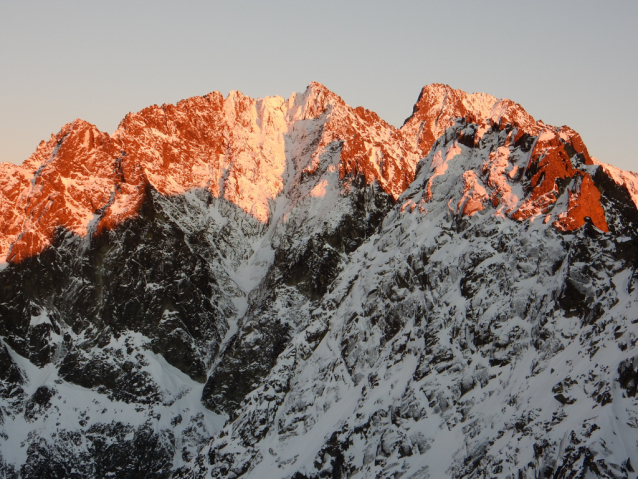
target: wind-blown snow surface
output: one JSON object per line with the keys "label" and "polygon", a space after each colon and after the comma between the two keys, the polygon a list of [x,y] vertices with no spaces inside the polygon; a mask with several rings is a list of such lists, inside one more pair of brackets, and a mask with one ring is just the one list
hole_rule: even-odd
{"label": "wind-blown snow surface", "polygon": [[[312,84],[303,95],[254,101],[235,92],[226,100],[215,94],[129,115],[111,137],[77,121],[39,151],[51,156],[29,174],[29,164],[9,170],[2,185],[2,208],[13,221],[2,240],[3,252],[31,233],[49,247],[10,260],[0,272],[0,454],[0,477],[409,477],[413,478],[466,477],[629,477],[638,463],[638,366],[637,241],[636,176],[591,159],[576,132],[536,122],[515,103],[434,85],[424,88],[411,116],[399,131],[363,108],[353,109],[319,84]],[[87,202],[80,186],[85,162],[98,173],[99,204]],[[50,197],[66,205],[50,207]]]}

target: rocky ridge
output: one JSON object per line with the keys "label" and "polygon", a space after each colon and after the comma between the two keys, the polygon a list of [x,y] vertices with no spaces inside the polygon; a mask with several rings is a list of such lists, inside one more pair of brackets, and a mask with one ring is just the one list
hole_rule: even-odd
{"label": "rocky ridge", "polygon": [[398,130],[363,108],[352,108],[323,86],[313,82],[304,94],[254,100],[234,91],[225,99],[219,92],[129,114],[111,136],[80,120],[65,126],[21,165],[0,165],[0,252],[4,257],[0,306],[2,349],[0,464],[6,477],[82,476],[109,477],[413,477],[585,477],[627,477],[636,463],[636,369],[634,331],[638,178],[591,158],[576,131],[538,123],[514,102],[435,85],[424,87],[410,117]]}

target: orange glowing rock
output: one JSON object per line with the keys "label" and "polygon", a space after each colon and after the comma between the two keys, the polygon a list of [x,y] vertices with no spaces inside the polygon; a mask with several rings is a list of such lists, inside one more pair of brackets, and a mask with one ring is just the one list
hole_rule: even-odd
{"label": "orange glowing rock", "polygon": [[[535,120],[519,105],[507,99],[499,100],[489,95],[479,93],[469,94],[437,83],[423,88],[411,115],[401,128],[401,132],[415,141],[422,155],[428,154],[434,145],[422,201],[429,202],[434,201],[433,187],[447,175],[458,175],[458,165],[449,173],[451,159],[456,164],[465,158],[458,149],[458,144],[477,148],[485,132],[505,129],[509,132],[504,143],[489,154],[481,171],[466,170],[462,175],[462,185],[456,180],[447,180],[448,207],[453,213],[471,216],[487,207],[495,208],[494,214],[508,217],[517,221],[525,221],[543,215],[545,223],[555,220],[552,224],[559,230],[570,231],[583,227],[587,217],[601,231],[608,231],[604,210],[600,201],[600,193],[590,175],[578,165],[596,165],[601,163],[591,158],[580,136],[568,127],[555,128]],[[638,192],[638,176],[629,177],[627,172],[613,173],[607,164],[604,171],[620,184],[625,184],[630,191],[632,187]],[[530,150],[527,166],[515,165],[517,159],[510,160],[510,153],[524,143]],[[454,143],[443,133],[455,124],[459,118],[464,119],[466,125],[474,124],[472,128],[454,130]],[[558,197],[568,194],[566,212],[556,208]],[[447,147],[435,146],[439,137],[444,141]],[[638,194],[632,196],[638,207]],[[458,186],[450,190],[455,181]]]}
{"label": "orange glowing rock", "polygon": [[[218,92],[181,101],[174,105],[153,106],[126,116],[111,136],[80,120],[66,125],[47,142],[42,142],[34,154],[21,166],[3,164],[0,170],[0,258],[15,262],[40,252],[50,244],[59,227],[79,235],[98,234],[136,216],[150,187],[163,195],[179,195],[196,188],[208,190],[214,196],[226,199],[264,223],[269,220],[273,199],[283,192],[286,165],[293,161],[299,174],[314,174],[324,154],[337,152],[338,163],[328,167],[346,183],[361,175],[370,184],[375,182],[396,199],[412,181],[419,156],[413,144],[396,129],[368,110],[351,108],[339,97],[318,83],[311,83],[303,95],[294,94],[287,100],[277,97],[256,100],[234,91],[225,98]],[[327,183],[323,183],[309,195],[322,198]],[[300,151],[287,152],[287,143],[307,145]]]}
{"label": "orange glowing rock", "polygon": [[[520,131],[535,135],[539,129],[534,119],[519,105],[507,99],[500,100],[490,95],[483,93],[467,93],[442,84],[431,84],[423,88],[410,116],[401,128],[401,132],[410,138],[416,139],[417,146],[423,157],[428,154],[435,141],[450,127],[456,118],[464,118],[485,128],[489,124],[510,124],[518,127]],[[480,133],[475,140],[480,140]]]}
{"label": "orange glowing rock", "polygon": [[[0,261],[16,262],[39,253],[50,244],[59,230],[68,230],[79,236],[98,234],[136,216],[148,193],[153,190],[162,195],[179,195],[194,189],[203,189],[232,203],[265,224],[269,221],[274,199],[284,193],[285,180],[298,201],[308,198],[320,202],[337,183],[346,193],[355,180],[374,184],[397,200],[413,180],[417,163],[459,117],[476,125],[460,134],[445,151],[437,151],[432,158],[430,176],[418,208],[416,202],[404,203],[403,211],[427,212],[424,205],[433,199],[432,186],[460,159],[461,147],[477,146],[489,128],[508,128],[507,142],[489,155],[481,171],[465,171],[460,199],[446,201],[451,211],[470,216],[487,208],[496,208],[498,214],[520,221],[548,213],[567,184],[572,184],[567,212],[552,211],[555,228],[568,231],[581,227],[587,217],[602,231],[608,230],[598,191],[590,176],[571,164],[575,154],[586,165],[600,164],[590,157],[580,137],[570,128],[553,128],[536,121],[516,103],[481,93],[469,94],[438,83],[424,87],[410,117],[398,130],[367,109],[349,107],[341,98],[318,83],[311,83],[303,94],[294,94],[288,99],[273,97],[256,100],[234,91],[225,98],[218,92],[181,101],[174,105],[155,105],[127,115],[112,136],[79,119],[67,125],[40,146],[22,165],[0,164]],[[509,159],[510,148],[536,137],[527,168],[511,166]],[[525,176],[530,180],[523,198],[514,195],[511,185]],[[608,168],[604,170],[616,180],[638,187],[638,180]]]}
{"label": "orange glowing rock", "polygon": [[530,182],[530,193],[527,198],[511,216],[514,219],[521,221],[538,214],[544,214],[557,199],[559,191],[557,181],[574,177],[577,172],[573,167],[560,139],[550,131],[544,131],[538,138],[526,170],[533,172]]}
{"label": "orange glowing rock", "polygon": [[[593,214],[592,219],[597,227],[604,231],[608,231],[603,209],[600,203],[600,195],[589,175],[575,168],[572,164],[571,157],[575,153],[581,157],[584,164],[589,165],[593,163],[579,135],[566,126],[556,130],[546,128],[538,137],[527,168],[528,172],[532,172],[529,195],[511,215],[512,218],[521,221],[537,215],[546,214],[556,201],[561,191],[560,185],[570,181],[578,181],[584,175],[588,178],[582,181],[581,188],[590,199],[584,200],[589,206],[577,209],[572,213],[564,212],[560,213],[562,219],[557,220],[554,225],[561,230],[568,231],[582,227],[584,223],[578,212],[586,210]],[[574,208],[571,202],[576,201],[571,190],[569,193],[570,211]],[[566,217],[575,218],[567,222]]]}
{"label": "orange glowing rock", "polygon": [[464,189],[462,197],[457,206],[459,212],[466,216],[470,216],[484,209],[483,203],[490,199],[485,187],[481,183],[474,171],[466,171],[463,175],[464,185]]}
{"label": "orange glowing rock", "polygon": [[605,232],[609,232],[608,226],[605,218],[604,211],[600,202],[600,194],[589,174],[584,174],[580,182],[579,190],[576,192],[569,191],[569,201],[568,210],[560,214],[557,219],[553,224],[556,228],[562,231],[572,231],[580,228],[585,225],[586,218],[590,218],[593,225],[600,230]]}

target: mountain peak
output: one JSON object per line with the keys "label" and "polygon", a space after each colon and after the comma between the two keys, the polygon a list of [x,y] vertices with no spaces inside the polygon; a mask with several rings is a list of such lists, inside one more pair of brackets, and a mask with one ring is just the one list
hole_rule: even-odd
{"label": "mountain peak", "polygon": [[[499,99],[484,93],[467,93],[443,84],[424,85],[411,114],[399,131],[365,108],[353,108],[319,82],[311,82],[302,94],[293,93],[288,100],[276,96],[256,100],[234,90],[225,98],[218,92],[182,100],[176,104],[152,105],[138,112],[127,114],[112,136],[99,131],[94,125],[79,119],[66,125],[48,141],[40,144],[32,156],[20,167],[4,167],[1,171],[4,222],[0,229],[0,255],[15,261],[45,249],[58,228],[65,228],[80,236],[110,228],[136,215],[149,186],[163,195],[179,195],[194,189],[203,189],[234,204],[266,225],[273,212],[273,201],[281,194],[317,195],[329,183],[346,189],[360,177],[368,184],[376,183],[396,201],[413,180],[418,160],[429,155],[432,166],[437,164],[436,153],[446,160],[433,167],[424,198],[430,200],[441,175],[458,148],[478,146],[487,131],[508,131],[498,145],[500,151],[520,149],[516,175],[511,168],[512,160],[504,160],[495,152],[485,164],[457,181],[474,191],[471,206],[458,211],[473,214],[480,210],[479,204],[508,204],[507,215],[520,222],[549,211],[564,193],[560,184],[573,181],[562,207],[550,219],[556,227],[567,231],[580,228],[589,217],[600,230],[608,230],[600,204],[593,188],[591,172],[586,168],[594,165],[579,134],[566,127],[556,128],[534,120],[519,104],[507,99]],[[506,189],[491,188],[497,180],[484,177],[489,169],[510,173],[498,181],[504,185],[515,182],[525,185],[514,202]],[[444,138],[444,133],[456,124],[456,137]],[[433,151],[436,141],[441,142],[449,151]],[[490,162],[506,162],[507,168],[495,167]],[[461,173],[473,169],[468,165],[460,165]],[[480,188],[486,189],[481,201],[477,199]],[[457,126],[460,120],[469,128]]]}
{"label": "mountain peak", "polygon": [[413,108],[412,115],[406,119],[401,129],[410,136],[416,139],[418,148],[424,155],[428,153],[434,142],[451,124],[455,118],[467,118],[471,121],[485,126],[489,123],[506,124],[511,124],[525,130],[530,134],[537,134],[539,130],[535,120],[519,105],[507,99],[498,99],[486,93],[467,93],[444,84],[431,84],[423,87]]}

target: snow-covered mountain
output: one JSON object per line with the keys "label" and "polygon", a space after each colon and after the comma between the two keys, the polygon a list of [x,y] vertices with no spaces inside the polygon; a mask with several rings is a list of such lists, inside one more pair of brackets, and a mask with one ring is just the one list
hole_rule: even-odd
{"label": "snow-covered mountain", "polygon": [[111,136],[80,120],[66,125],[21,165],[0,164],[0,478],[81,477],[455,478],[634,477],[638,463],[638,292],[638,176],[592,159],[576,131],[535,121],[520,105],[484,94],[470,94],[437,84],[424,87],[406,123],[398,130],[367,109],[350,107],[323,86],[312,82],[303,94],[254,100],[234,91],[225,98],[217,92],[127,115]]}

